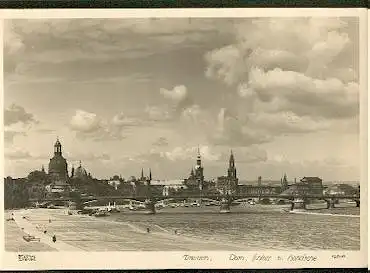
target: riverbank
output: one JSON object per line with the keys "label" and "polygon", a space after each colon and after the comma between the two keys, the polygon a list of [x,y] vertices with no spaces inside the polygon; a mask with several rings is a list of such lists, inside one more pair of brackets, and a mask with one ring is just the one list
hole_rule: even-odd
{"label": "riverbank", "polygon": [[[359,208],[353,207],[346,207],[330,209],[312,207],[302,213],[289,213],[290,205],[248,205],[232,206],[230,214],[219,214],[219,207],[189,207],[165,208],[158,210],[155,215],[147,215],[142,211],[134,211],[124,210],[119,213],[113,213],[107,217],[97,217],[77,214],[75,210],[70,216],[67,209],[33,209],[14,211],[14,221],[5,221],[6,239],[6,251],[86,251],[177,251],[222,250],[236,251],[249,250],[295,250],[312,249],[358,250],[360,245],[360,227]],[[41,239],[40,242],[25,242],[22,237],[26,233]],[[52,235],[56,235],[57,243],[52,242]],[[343,217],[332,217],[335,213]],[[5,213],[11,216],[11,211]]]}
{"label": "riverbank", "polygon": [[[5,221],[6,231],[6,242],[5,247],[6,251],[114,251],[138,251],[193,250],[215,249],[232,250],[242,250],[243,247],[232,244],[214,242],[196,239],[179,234],[172,233],[161,227],[151,227],[149,234],[143,225],[138,225],[130,223],[116,222],[94,217],[74,214],[69,216],[65,210],[57,209],[30,209],[14,211],[13,217],[16,221]],[[40,242],[26,242],[22,237],[25,233],[40,238]],[[55,243],[51,240],[54,234],[58,240]],[[8,211],[8,217],[12,214]]]}

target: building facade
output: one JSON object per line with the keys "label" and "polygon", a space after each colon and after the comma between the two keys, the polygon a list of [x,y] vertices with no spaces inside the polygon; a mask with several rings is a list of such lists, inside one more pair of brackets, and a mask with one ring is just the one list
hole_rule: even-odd
{"label": "building facade", "polygon": [[238,192],[238,184],[237,171],[235,165],[235,160],[232,150],[230,156],[229,160],[229,164],[227,172],[227,176],[222,176],[217,178],[216,187],[218,191],[224,194],[234,194]]}
{"label": "building facade", "polygon": [[184,183],[187,188],[194,190],[203,190],[204,188],[204,172],[203,174],[204,169],[202,165],[200,152],[198,147],[198,152],[197,157],[196,164],[194,169],[192,168],[190,175],[187,179],[184,180]]}

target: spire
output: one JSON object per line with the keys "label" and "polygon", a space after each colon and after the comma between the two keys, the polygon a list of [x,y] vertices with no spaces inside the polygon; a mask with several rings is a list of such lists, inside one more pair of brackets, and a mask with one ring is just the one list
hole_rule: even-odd
{"label": "spire", "polygon": [[201,166],[201,158],[199,146],[198,144],[197,155],[197,166]]}
{"label": "spire", "polygon": [[234,161],[234,157],[232,149],[231,152],[229,160],[229,164],[230,168],[234,168],[235,162]]}
{"label": "spire", "polygon": [[141,173],[141,177],[143,180],[144,176],[143,169],[142,167]]}
{"label": "spire", "polygon": [[44,165],[42,165],[41,171],[44,172],[45,172]]}
{"label": "spire", "polygon": [[79,167],[81,167],[82,166],[81,161],[80,159],[79,163]]}
{"label": "spire", "polygon": [[150,169],[149,167],[149,179],[151,182],[152,178],[151,167]]}

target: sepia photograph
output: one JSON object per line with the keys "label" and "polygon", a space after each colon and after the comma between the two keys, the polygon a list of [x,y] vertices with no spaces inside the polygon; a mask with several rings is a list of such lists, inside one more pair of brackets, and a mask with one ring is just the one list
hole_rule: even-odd
{"label": "sepia photograph", "polygon": [[234,17],[200,17],[185,16],[178,18],[150,17],[124,18],[10,18],[3,21],[4,168],[4,247],[6,252],[17,253],[73,252],[208,251],[355,251],[360,251],[363,241],[360,233],[360,188],[363,157],[360,136],[360,23],[358,16]]}

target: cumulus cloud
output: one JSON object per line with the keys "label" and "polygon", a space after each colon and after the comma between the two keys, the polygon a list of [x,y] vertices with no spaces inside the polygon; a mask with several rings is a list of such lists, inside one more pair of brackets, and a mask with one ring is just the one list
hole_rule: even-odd
{"label": "cumulus cloud", "polygon": [[89,138],[96,141],[109,140],[117,140],[122,139],[125,137],[123,134],[124,129],[130,127],[135,126],[139,124],[138,120],[126,116],[122,113],[116,115],[109,121],[103,119],[99,117],[94,113],[87,112],[82,110],[76,110],[75,115],[70,119],[69,126],[72,131],[76,132],[76,136],[84,139]]}
{"label": "cumulus cloud", "polygon": [[[346,118],[358,115],[359,109],[359,87],[357,83],[345,83],[335,78],[329,78],[324,80],[311,78],[304,74],[292,71],[284,71],[279,68],[266,72],[258,68],[254,68],[250,70],[248,84],[244,86],[244,91],[241,91],[242,95],[251,97],[255,94],[254,98],[262,102],[274,104],[269,107],[275,111],[280,110],[290,110],[299,115],[320,116],[327,118]],[[276,105],[274,99],[280,100],[280,107],[276,110]]]}
{"label": "cumulus cloud", "polygon": [[129,127],[136,126],[140,124],[140,121],[134,118],[131,118],[127,116],[123,113],[121,113],[116,115],[115,115],[112,120],[112,124],[118,127]]}
{"label": "cumulus cloud", "polygon": [[216,145],[237,146],[249,146],[255,144],[259,144],[267,142],[271,140],[269,136],[262,133],[249,127],[247,121],[239,118],[228,111],[223,107],[218,114],[217,121],[217,127],[215,131],[209,136],[211,143]]}
{"label": "cumulus cloud", "polygon": [[77,110],[75,114],[71,119],[70,124],[70,126],[73,130],[78,131],[84,133],[94,132],[100,130],[102,127],[102,123],[101,119],[98,118],[96,114],[87,112],[82,110]]}
{"label": "cumulus cloud", "polygon": [[[231,120],[220,111],[218,118],[218,131],[214,137],[215,142],[231,144],[235,142],[246,145],[270,140],[283,133],[297,133],[331,129],[334,125],[336,119],[346,120],[355,120],[359,113],[358,54],[358,20],[347,18],[270,18],[248,19],[236,23],[234,30],[235,39],[233,43],[206,53],[205,58],[207,65],[205,73],[207,77],[220,80],[229,86],[234,87],[240,97],[244,99],[245,107],[240,107],[238,116],[242,116],[243,121]],[[260,137],[260,133],[267,134],[267,138]]]}
{"label": "cumulus cloud", "polygon": [[147,106],[145,109],[145,113],[147,114],[149,120],[154,121],[167,121],[171,119],[172,118],[172,114],[168,108],[166,107],[151,106]]}
{"label": "cumulus cloud", "polygon": [[193,122],[194,123],[198,122],[201,114],[202,114],[202,110],[199,105],[195,105],[197,104],[190,106],[182,110],[181,117],[187,121]]}
{"label": "cumulus cloud", "polygon": [[6,143],[13,143],[14,139],[19,136],[27,136],[27,131],[34,125],[40,124],[38,123],[40,122],[36,120],[33,114],[28,112],[21,106],[14,104],[4,110],[4,139]]}
{"label": "cumulus cloud", "polygon": [[[169,160],[173,161],[184,160],[195,160],[195,159],[197,155],[197,151],[198,147],[197,146],[189,147],[185,147],[180,146],[176,147],[170,151],[164,152],[164,156]],[[220,155],[220,153],[218,153],[212,150],[209,146],[203,145],[199,147],[199,151],[203,159],[206,160],[211,161],[215,161],[219,159]]]}
{"label": "cumulus cloud", "polygon": [[11,106],[5,109],[4,114],[4,123],[7,127],[7,125],[11,125],[19,123],[27,125],[30,124],[34,123],[38,123],[35,119],[33,114],[32,114],[28,112],[21,106],[14,104],[11,105]]}
{"label": "cumulus cloud", "polygon": [[174,101],[178,102],[186,98],[187,94],[187,90],[186,86],[182,85],[177,85],[179,86],[175,86],[172,90],[168,90],[163,88],[160,89],[160,94],[163,95],[164,98],[173,100]]}
{"label": "cumulus cloud", "polygon": [[163,137],[158,138],[155,142],[154,141],[152,145],[154,146],[165,147],[163,146],[168,146],[168,142],[167,138]]}

